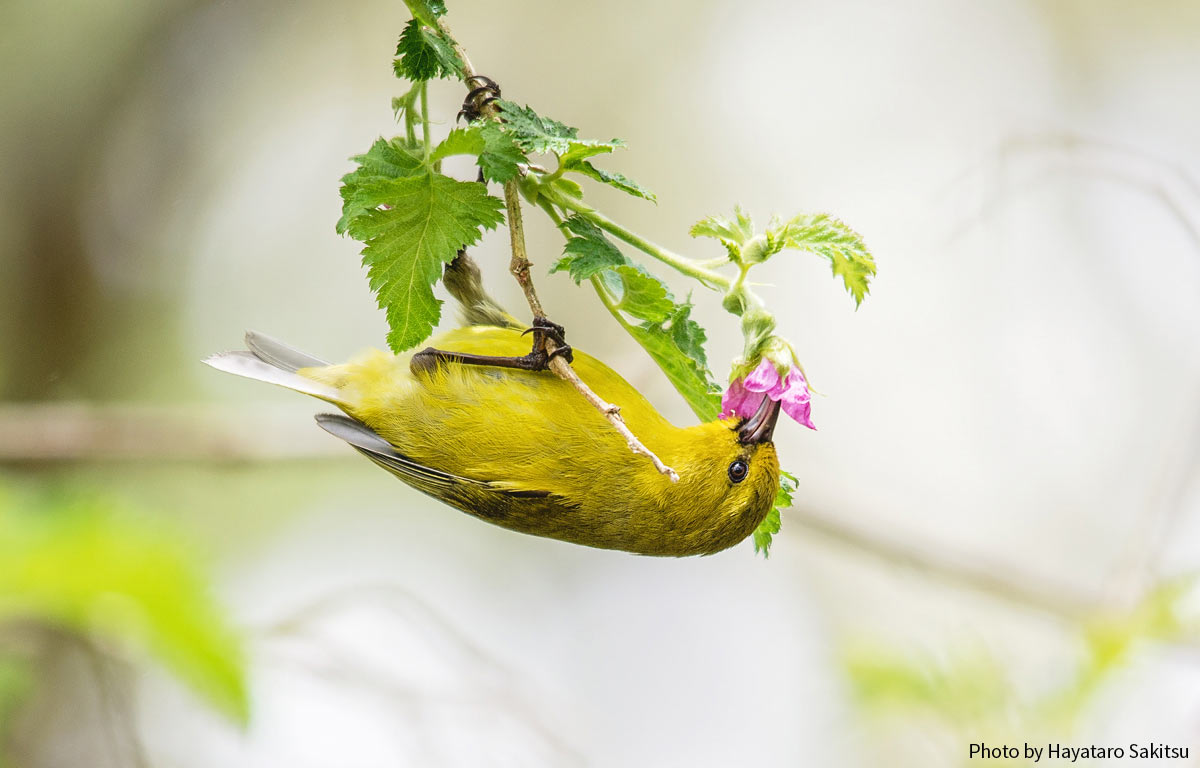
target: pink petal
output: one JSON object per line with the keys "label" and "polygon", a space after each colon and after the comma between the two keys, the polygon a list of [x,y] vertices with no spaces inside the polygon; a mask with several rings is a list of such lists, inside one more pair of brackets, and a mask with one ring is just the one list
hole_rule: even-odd
{"label": "pink petal", "polygon": [[740,379],[735,379],[724,394],[722,400],[722,409],[721,418],[728,418],[732,416],[738,416],[744,418],[748,418],[754,414],[762,399],[761,393],[752,392],[747,390]]}
{"label": "pink petal", "polygon": [[814,430],[816,430],[815,424],[811,421],[811,401],[806,399],[802,401],[785,396],[781,402],[783,411],[790,417],[802,425]]}
{"label": "pink petal", "polygon": [[797,422],[811,429],[817,429],[810,418],[811,412],[811,394],[808,389],[806,381],[802,373],[794,367],[786,377],[787,385],[780,400],[783,411]]}
{"label": "pink petal", "polygon": [[[779,388],[781,381],[774,364],[764,357],[756,369],[745,377],[745,388],[751,392],[770,393]],[[772,399],[779,400],[776,395]]]}

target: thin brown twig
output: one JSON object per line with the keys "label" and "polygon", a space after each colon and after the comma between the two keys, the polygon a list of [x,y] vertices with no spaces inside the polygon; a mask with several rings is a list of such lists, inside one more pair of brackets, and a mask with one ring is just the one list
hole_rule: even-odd
{"label": "thin brown twig", "polygon": [[[534,317],[545,320],[546,315],[535,290],[530,273],[531,264],[526,253],[521,210],[519,200],[518,182],[514,179],[505,183],[504,192],[512,256],[510,263],[510,272],[521,287]],[[547,352],[552,351],[553,342],[543,336],[543,341],[548,347]]]}
{"label": "thin brown twig", "polygon": [[[679,482],[679,474],[644,445],[625,423],[618,406],[602,399],[581,379],[567,361],[560,356],[552,355],[558,346],[544,334],[539,334],[542,351],[550,356],[548,366],[553,373],[573,386],[623,437],[632,453],[648,458],[659,473],[667,476],[671,482]],[[534,318],[546,319],[545,312],[537,295],[530,273],[531,264],[526,251],[519,197],[519,182],[514,178],[504,184],[504,193],[512,253],[510,271],[522,289]],[[454,39],[444,19],[438,19],[439,28],[446,38],[452,41],[455,51],[463,63],[464,82],[469,86],[478,75],[464,49]],[[490,119],[498,119],[497,109],[492,103],[485,103],[479,112]]]}

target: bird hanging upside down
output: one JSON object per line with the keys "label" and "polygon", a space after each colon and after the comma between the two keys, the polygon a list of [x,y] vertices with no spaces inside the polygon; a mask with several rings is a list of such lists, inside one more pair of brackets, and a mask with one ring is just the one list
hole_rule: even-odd
{"label": "bird hanging upside down", "polygon": [[245,336],[248,350],[215,355],[204,361],[216,369],[279,385],[325,400],[345,413],[317,415],[318,424],[415,489],[484,520],[515,531],[596,547],[660,556],[710,555],[735,545],[752,533],[771,509],[779,486],[779,463],[771,440],[780,405],[767,396],[750,419],[726,419],[684,428],[673,426],[629,383],[601,362],[576,350],[572,359],[575,371],[602,399],[618,405],[630,430],[681,477],[674,484],[644,457],[633,454],[620,434],[567,383],[548,370],[521,363],[535,356],[522,328],[479,290],[466,302],[447,269],[447,284],[464,305],[466,326],[434,338],[430,350],[397,355],[373,349],[343,364],[331,365],[252,331]]}

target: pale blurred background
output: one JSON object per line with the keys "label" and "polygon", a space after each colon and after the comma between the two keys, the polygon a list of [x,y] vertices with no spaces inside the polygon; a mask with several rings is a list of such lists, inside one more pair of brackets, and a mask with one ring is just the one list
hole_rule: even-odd
{"label": "pale blurred background", "polygon": [[[741,203],[756,217],[828,210],[864,234],[879,264],[872,292],[859,311],[816,256],[785,252],[766,268],[774,284],[761,290],[818,388],[813,433],[787,422],[775,439],[801,489],[766,562],[747,543],[715,557],[667,562],[514,535],[428,501],[357,456],[313,425],[314,401],[214,372],[198,362],[256,328],[331,360],[383,343],[386,329],[359,264],[357,243],[335,236],[338,179],[376,136],[398,134],[388,103],[406,87],[390,73],[396,38],[408,16],[401,2],[5,1],[0,7],[0,307],[0,484],[27,494],[70,489],[117,499],[148,525],[167,525],[209,574],[211,589],[245,646],[250,718],[240,727],[132,641],[83,637],[103,656],[92,671],[71,643],[0,639],[0,649],[25,669],[20,695],[0,711],[5,766],[342,766],[952,766],[968,764],[969,743],[1200,746],[1200,607],[1190,581],[1200,558],[1200,3],[1184,0],[657,3],[451,2],[449,22],[479,69],[500,81],[507,97],[630,148],[602,161],[658,193],[658,206],[594,188],[589,197],[626,226],[683,253],[708,259],[717,247],[686,236],[691,222]],[[541,297],[576,345],[610,362],[678,422],[692,417],[655,366],[566,275],[545,275],[562,242],[542,216],[526,213]],[[718,376],[738,349],[737,322],[696,289]],[[523,305],[507,273],[503,230],[474,250],[494,292],[514,309]],[[446,81],[430,91],[444,133],[464,94]]]}

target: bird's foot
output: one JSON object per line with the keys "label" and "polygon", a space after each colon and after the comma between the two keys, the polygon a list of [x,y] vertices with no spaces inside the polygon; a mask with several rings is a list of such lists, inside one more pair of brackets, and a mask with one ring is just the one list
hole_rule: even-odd
{"label": "bird's foot", "polygon": [[501,91],[499,85],[489,77],[481,75],[474,75],[467,80],[467,85],[476,84],[469,92],[458,115],[458,119],[466,118],[467,122],[472,122],[480,118],[487,106],[501,97]]}
{"label": "bird's foot", "polygon": [[[532,333],[534,337],[534,343],[530,356],[541,354],[545,356],[544,368],[549,365],[549,361],[556,357],[562,357],[569,363],[573,362],[573,350],[565,341],[565,328],[545,318],[535,317],[533,321],[533,326],[522,333],[524,335]],[[555,348],[547,353],[545,342],[548,339],[554,342]]]}

